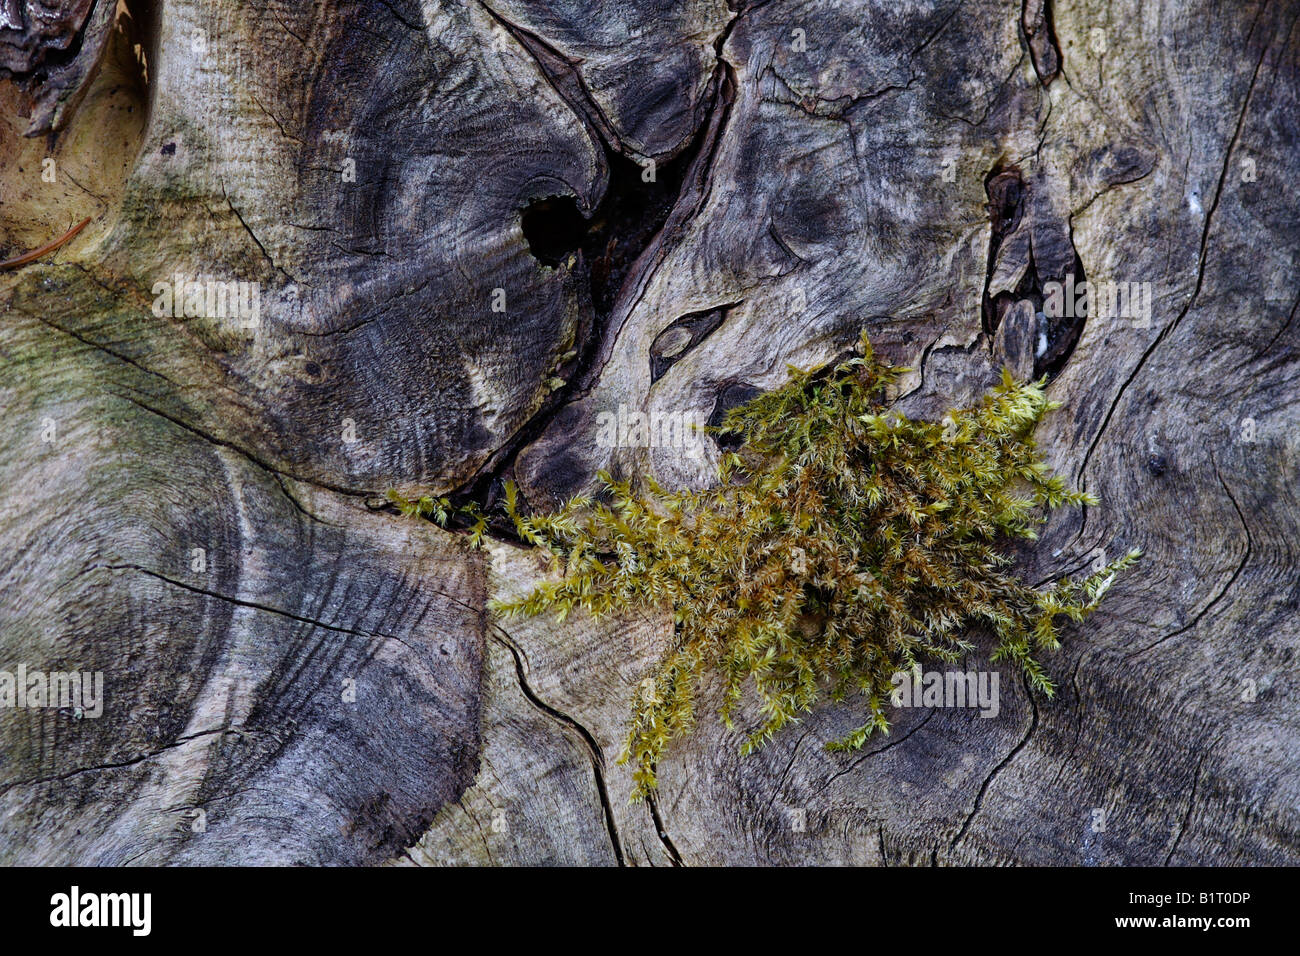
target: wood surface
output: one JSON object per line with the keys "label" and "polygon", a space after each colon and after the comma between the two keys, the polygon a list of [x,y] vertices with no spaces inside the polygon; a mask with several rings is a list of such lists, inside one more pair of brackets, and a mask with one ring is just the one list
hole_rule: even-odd
{"label": "wood surface", "polygon": [[[7,863],[606,864],[1300,864],[1300,707],[1297,702],[1300,415],[1300,4],[1286,0],[989,0],[700,2],[563,0],[14,2],[0,9],[0,260],[20,257],[92,219],[65,247],[0,275],[0,669],[103,671],[107,702],[97,720],[54,709],[0,708],[0,859]],[[667,611],[609,619],[495,621],[486,600],[523,591],[545,574],[535,555],[504,539],[475,552],[460,534],[396,515],[384,492],[455,494],[491,505],[512,476],[530,507],[549,507],[610,469],[698,487],[710,481],[719,452],[601,446],[600,416],[624,408],[708,420],[802,367],[843,355],[863,326],[890,360],[913,367],[897,407],[927,419],[976,400],[1005,364],[1023,376],[1047,374],[1059,408],[1037,433],[1049,462],[1101,505],[1055,517],[1017,560],[1039,582],[1140,547],[1146,556],[1045,663],[1061,692],[1035,697],[1005,668],[997,718],[966,709],[897,709],[892,733],[849,755],[822,747],[862,721],[864,706],[824,704],[751,757],[703,706],[695,733],[666,756],[655,801],[630,805],[630,770],[615,764],[635,688],[673,637]],[[1052,282],[1149,283],[1150,317],[1037,317]],[[258,320],[157,309],[158,288],[176,276],[258,284]]]}

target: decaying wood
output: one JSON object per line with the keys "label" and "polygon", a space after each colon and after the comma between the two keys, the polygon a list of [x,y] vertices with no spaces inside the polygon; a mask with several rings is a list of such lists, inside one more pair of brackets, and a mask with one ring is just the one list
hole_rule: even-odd
{"label": "decaying wood", "polygon": [[[1300,712],[1296,702],[1300,435],[1300,194],[1300,6],[1287,2],[1032,0],[987,3],[554,1],[122,4],[101,2],[0,24],[0,258],[20,257],[91,216],[91,225],[55,253],[1,274],[0,669],[103,671],[104,716],[34,708],[0,708],[0,854],[6,862],[600,863],[1300,863]],[[615,763],[635,688],[672,637],[669,616],[495,622],[486,600],[523,591],[545,573],[534,554],[504,540],[474,552],[460,535],[398,517],[381,503],[384,491],[464,493],[489,503],[512,476],[532,506],[553,504],[609,469],[698,486],[710,480],[718,449],[604,447],[597,423],[621,407],[706,421],[801,366],[841,355],[865,324],[880,352],[913,368],[899,409],[931,418],[976,399],[1003,366],[1050,378],[1060,408],[1038,432],[1049,461],[1102,504],[1053,519],[1019,561],[1032,580],[1047,580],[1140,546],[1146,557],[1046,662],[1061,693],[1036,698],[1004,667],[1000,711],[897,709],[892,733],[849,755],[821,746],[861,722],[861,706],[825,704],[750,758],[707,709],[661,767],[658,799],[629,805],[630,773]],[[1150,316],[1038,318],[1053,283],[1150,283]],[[159,290],[190,280],[256,284],[256,316],[159,306]]]}

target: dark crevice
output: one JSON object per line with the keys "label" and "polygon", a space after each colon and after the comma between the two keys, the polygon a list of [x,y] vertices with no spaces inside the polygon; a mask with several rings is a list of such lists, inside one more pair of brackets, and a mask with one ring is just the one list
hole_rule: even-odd
{"label": "dark crevice", "polygon": [[[718,393],[714,408],[707,422],[708,427],[717,428],[722,424],[728,411],[758,397],[762,390],[751,384],[744,382],[730,382],[722,385]],[[737,450],[743,443],[743,435],[728,433],[713,436],[722,450]]]}
{"label": "dark crevice", "polygon": [[1036,73],[1042,85],[1047,88],[1055,78],[1062,73],[1062,57],[1059,43],[1054,26],[1052,0],[1023,0],[1020,25]]}
{"label": "dark crevice", "polygon": [[665,849],[673,866],[678,867],[685,866],[681,856],[667,832],[659,810],[657,800],[654,794],[649,794],[646,799],[657,835]]}
{"label": "dark crevice", "polygon": [[604,198],[593,216],[589,233],[582,247],[584,260],[590,264],[588,273],[593,307],[598,328],[604,329],[614,304],[635,262],[663,227],[682,192],[688,170],[699,150],[704,136],[701,128],[687,150],[676,158],[655,166],[653,181],[646,181],[650,171],[639,162],[618,154],[608,143],[604,144],[609,171],[609,185]]}
{"label": "dark crevice", "polygon": [[[520,452],[542,435],[562,409],[585,394],[599,373],[599,357],[610,330],[612,310],[637,260],[663,228],[682,191],[690,165],[698,154],[706,133],[702,127],[689,149],[677,158],[656,167],[652,179],[642,164],[617,153],[608,142],[602,142],[610,178],[604,196],[589,220],[583,217],[573,197],[550,197],[532,202],[522,213],[521,223],[532,254],[543,264],[554,267],[571,260],[568,280],[579,284],[581,296],[590,302],[590,313],[577,330],[578,345],[572,360],[557,371],[565,384],[546,398],[542,407],[480,471],[477,476],[451,496],[457,505],[473,501],[491,512],[503,498],[505,480],[513,478],[514,463]],[[513,523],[501,513],[494,512],[489,531],[513,539]]]}
{"label": "dark crevice", "polygon": [[741,303],[731,303],[713,309],[692,313],[679,317],[660,333],[651,345],[649,359],[652,384],[660,379],[670,368],[720,327],[730,311]]}
{"label": "dark crevice", "polygon": [[560,265],[568,255],[579,248],[587,232],[588,225],[571,196],[543,198],[534,202],[521,215],[521,227],[530,251],[539,262],[552,267]]}
{"label": "dark crevice", "polygon": [[[580,297],[589,301],[589,316],[579,323],[572,357],[556,371],[564,384],[545,398],[541,408],[501,447],[473,478],[448,496],[456,506],[474,502],[489,515],[489,534],[507,540],[515,540],[513,524],[501,507],[505,481],[513,478],[515,462],[521,451],[539,438],[567,406],[587,395],[602,370],[609,340],[617,334],[614,311],[627,286],[646,271],[639,261],[657,240],[685,195],[699,186],[697,168],[712,157],[704,153],[719,138],[718,111],[728,111],[734,91],[725,62],[719,58],[699,124],[691,140],[676,155],[651,165],[649,160],[623,154],[622,145],[595,104],[574,65],[536,37],[487,9],[531,54],[550,83],[577,113],[603,149],[609,179],[603,196],[589,217],[584,217],[574,197],[543,197],[521,210],[521,225],[531,253],[546,266],[558,267],[569,263],[567,280],[578,284]],[[719,51],[735,21],[734,17],[715,45]],[[711,328],[692,338],[691,348],[705,337]]]}
{"label": "dark crevice", "polygon": [[[1034,379],[1045,377],[1050,381],[1060,374],[1081,336],[1086,317],[1086,307],[1075,309],[1076,289],[1082,289],[1086,281],[1082,260],[1073,248],[1072,230],[1069,231],[1071,248],[1074,252],[1071,268],[1065,276],[1040,275],[1031,240],[1028,245],[1027,266],[1013,290],[999,289],[991,294],[991,285],[1003,245],[1009,237],[1033,225],[1023,220],[1030,214],[1028,201],[1030,186],[1016,167],[999,167],[991,171],[985,181],[991,225],[991,236],[981,309],[981,324],[991,349],[998,331],[1011,310],[1028,308],[1033,318],[1028,330],[1034,357],[1032,375]],[[1057,305],[1062,309],[1045,309],[1049,283],[1060,283]]]}
{"label": "dark crevice", "polygon": [[[1045,377],[1050,381],[1060,374],[1082,335],[1086,314],[1074,316],[1067,313],[1060,316],[1042,314],[1042,282],[1038,281],[1037,315],[1041,315],[1040,328],[1046,339],[1046,350],[1035,358],[1034,373],[1035,378]],[[1056,277],[1056,281],[1068,281],[1071,277],[1079,286],[1086,282],[1082,261],[1076,249],[1071,272],[1068,277]],[[1038,277],[1031,260],[1031,269],[1037,282]],[[1071,247],[1074,239],[1071,234]]]}
{"label": "dark crevice", "polygon": [[479,4],[497,24],[503,28],[534,60],[546,81],[584,123],[596,139],[611,146],[618,153],[625,152],[621,139],[595,100],[580,71],[581,61],[567,56],[541,37],[509,19],[483,1],[479,0]]}
{"label": "dark crevice", "polygon": [[1027,187],[1018,168],[1013,166],[1005,168],[999,166],[994,168],[984,180],[992,229],[984,285],[981,314],[983,331],[991,339],[996,330],[1000,318],[989,296],[989,286],[1000,249],[1005,239],[1017,230],[1024,213],[1024,203]]}
{"label": "dark crevice", "polygon": [[[0,79],[13,79],[28,88],[37,87],[45,83],[51,74],[72,63],[80,54],[84,45],[86,29],[91,23],[99,0],[92,0],[81,18],[75,19],[63,10],[55,9],[54,15],[39,16],[23,15],[23,5],[16,6],[21,24],[16,31],[6,30],[5,47],[10,48],[0,53]],[[24,52],[29,60],[24,66],[21,62]]]}
{"label": "dark crevice", "polygon": [[[590,217],[584,217],[575,197],[542,197],[521,210],[521,224],[531,253],[548,266],[573,260],[566,279],[577,283],[590,308],[574,333],[577,346],[555,371],[563,384],[544,399],[539,410],[500,447],[472,478],[447,494],[453,507],[447,528],[464,532],[470,522],[455,510],[473,503],[486,515],[489,537],[524,546],[504,508],[505,483],[514,479],[515,462],[521,452],[541,437],[564,410],[587,395],[598,379],[622,325],[615,327],[615,305],[625,320],[635,304],[619,303],[633,292],[632,284],[652,270],[656,262],[641,262],[662,239],[662,232],[688,222],[708,196],[713,162],[736,94],[734,72],[721,53],[740,16],[762,3],[729,8],[738,11],[713,42],[717,61],[695,132],[684,148],[652,167],[624,153],[622,143],[591,96],[576,63],[533,34],[511,22],[480,0],[480,4],[533,58],[546,80],[573,110],[602,148],[609,176],[604,195]],[[371,509],[398,513],[392,503],[376,501]],[[725,388],[718,408],[742,403],[743,399],[730,401]],[[682,204],[689,194],[698,194],[694,205]],[[707,335],[706,331],[690,343],[692,348]],[[583,219],[580,231],[574,213]]]}
{"label": "dark crevice", "polygon": [[575,254],[572,276],[588,286],[598,328],[607,318],[633,264],[663,226],[681,191],[689,164],[698,150],[698,140],[690,150],[675,159],[654,167],[652,179],[649,166],[617,153],[609,143],[602,141],[609,178],[603,198],[590,218],[584,217],[573,196],[552,196],[533,201],[521,214],[521,226],[531,253],[544,265],[556,267]]}
{"label": "dark crevice", "polygon": [[[992,331],[996,332],[1008,312],[1025,302],[1029,303],[1034,317],[1035,353],[1032,376],[1036,380],[1044,376],[1050,381],[1060,374],[1082,334],[1085,317],[1066,314],[1060,316],[1050,315],[1045,311],[1046,294],[1044,278],[1040,276],[1031,251],[1026,272],[1013,291],[1002,290],[992,297],[985,296],[985,315]],[[1076,252],[1072,271],[1069,276],[1054,279],[1069,289],[1067,284],[1072,277],[1074,284],[1081,285],[1085,280],[1082,263]]]}

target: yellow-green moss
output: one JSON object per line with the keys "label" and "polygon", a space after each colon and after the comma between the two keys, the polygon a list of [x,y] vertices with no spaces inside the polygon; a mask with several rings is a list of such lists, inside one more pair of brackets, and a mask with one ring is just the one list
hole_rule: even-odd
{"label": "yellow-green moss", "polygon": [[[894,674],[929,658],[950,661],[974,649],[967,635],[981,629],[994,637],[992,660],[1014,661],[1038,690],[1054,691],[1034,654],[1058,647],[1056,618],[1081,619],[1095,609],[1116,573],[1138,557],[1135,550],[1084,580],[1035,589],[1017,578],[998,544],[1012,537],[1033,538],[1046,508],[1096,503],[1089,495],[1068,490],[1037,456],[1030,432],[1052,407],[1039,384],[1016,384],[1008,375],[977,407],[952,412],[942,423],[915,421],[885,410],[885,394],[902,370],[877,360],[864,333],[856,357],[829,370],[792,370],[788,384],[731,411],[718,431],[740,437],[740,449],[724,454],[717,485],[705,491],[668,491],[647,479],[640,488],[602,473],[605,495],[575,498],[554,514],[522,516],[509,486],[506,505],[521,539],[550,551],[563,574],[519,600],[493,604],[501,615],[555,613],[561,621],[575,607],[598,615],[642,605],[672,607],[676,628],[675,645],[638,693],[622,760],[634,762],[637,796],[655,787],[655,765],[669,743],[691,730],[695,687],[707,670],[721,674],[727,690],[722,716],[727,721],[748,684],[756,691],[764,721],[746,740],[748,753],[828,693],[835,701],[860,692],[869,711],[866,723],[832,747],[858,748],[874,730],[888,731],[885,708]],[[447,501],[398,502],[447,523]],[[471,516],[481,536],[483,518],[475,511]]]}

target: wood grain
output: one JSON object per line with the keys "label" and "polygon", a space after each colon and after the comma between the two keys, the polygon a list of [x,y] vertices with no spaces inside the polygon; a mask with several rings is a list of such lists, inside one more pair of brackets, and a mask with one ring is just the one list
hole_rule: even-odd
{"label": "wood grain", "polygon": [[[1300,862],[1300,714],[1296,702],[1300,433],[1300,197],[1300,6],[1286,1],[827,2],[486,2],[177,3],[129,6],[131,40],[85,48],[108,72],[81,71],[79,105],[51,138],[19,139],[42,104],[39,76],[0,84],[14,117],[0,131],[0,240],[12,256],[95,214],[95,222],[57,255],[0,275],[0,474],[0,664],[104,671],[109,701],[98,721],[33,710],[0,710],[0,857],[11,862],[651,864],[1292,864]],[[1063,403],[1038,432],[1049,461],[1102,504],[1053,519],[1017,560],[1031,580],[1046,580],[1141,546],[1145,558],[1046,663],[1061,693],[1034,698],[1004,669],[1000,711],[898,709],[892,733],[849,755],[821,746],[861,722],[862,707],[824,704],[753,757],[703,709],[694,736],[669,752],[655,803],[629,805],[630,774],[615,762],[634,689],[672,636],[667,616],[494,623],[485,602],[540,580],[536,557],[504,541],[473,553],[461,537],[379,507],[386,489],[494,497],[507,476],[539,507],[590,485],[600,467],[698,486],[710,480],[718,449],[603,447],[598,422],[620,408],[707,420],[801,366],[841,355],[864,324],[885,356],[913,367],[897,406],[932,419],[979,396],[1004,365],[1051,377],[1049,395]],[[1045,289],[1078,271],[1090,282],[1150,283],[1150,321],[1094,314],[1038,320]],[[259,324],[155,310],[155,286],[178,275],[259,284]],[[85,190],[39,180],[45,152],[96,175]],[[120,138],[116,153],[96,153],[91,129]],[[101,85],[126,76],[139,96]]]}

